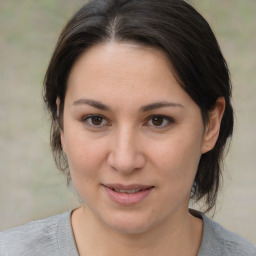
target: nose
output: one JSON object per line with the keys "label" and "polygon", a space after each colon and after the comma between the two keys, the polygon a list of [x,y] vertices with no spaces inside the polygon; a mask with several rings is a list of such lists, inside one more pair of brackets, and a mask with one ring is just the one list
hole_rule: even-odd
{"label": "nose", "polygon": [[146,163],[146,159],[143,153],[143,146],[140,142],[138,138],[138,134],[131,129],[123,129],[116,132],[111,142],[111,149],[108,156],[107,160],[112,169],[119,172],[124,174],[128,174],[136,170],[142,169]]}

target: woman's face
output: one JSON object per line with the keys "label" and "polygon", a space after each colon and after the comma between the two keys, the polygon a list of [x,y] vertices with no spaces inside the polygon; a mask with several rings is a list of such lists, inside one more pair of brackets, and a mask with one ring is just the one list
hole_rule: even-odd
{"label": "woman's face", "polygon": [[94,46],[85,52],[74,65],[69,76],[64,108],[64,126],[61,135],[63,149],[68,159],[72,180],[80,196],[84,201],[86,206],[95,218],[107,227],[126,233],[136,233],[143,232],[178,219],[187,214],[190,193],[201,155],[205,150],[205,131],[199,107],[179,85],[175,79],[169,62],[164,53],[156,49],[127,44],[107,43]]}

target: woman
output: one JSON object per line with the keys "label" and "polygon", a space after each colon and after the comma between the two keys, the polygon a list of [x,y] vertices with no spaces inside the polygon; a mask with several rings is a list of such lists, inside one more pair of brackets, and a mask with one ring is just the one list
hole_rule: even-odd
{"label": "woman", "polygon": [[232,135],[233,123],[233,111],[230,103],[231,87],[228,69],[217,42],[208,24],[192,7],[182,0],[93,0],[74,15],[62,32],[51,60],[45,78],[45,101],[52,119],[51,145],[58,168],[67,174],[68,182],[72,182],[83,203],[81,207],[70,212],[47,219],[30,223],[24,226],[6,231],[0,235],[0,255],[187,255],[256,255],[256,247],[239,236],[228,231],[199,212],[187,208],[191,199],[195,201],[203,200],[206,212],[214,208],[220,181],[222,156],[228,138]]}

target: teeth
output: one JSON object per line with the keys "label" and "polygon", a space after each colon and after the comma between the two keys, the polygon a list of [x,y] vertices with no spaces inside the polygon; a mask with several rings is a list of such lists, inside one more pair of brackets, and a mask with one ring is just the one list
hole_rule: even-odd
{"label": "teeth", "polygon": [[117,189],[112,189],[115,191],[121,193],[126,193],[131,194],[136,193],[140,191],[140,189],[129,190]]}

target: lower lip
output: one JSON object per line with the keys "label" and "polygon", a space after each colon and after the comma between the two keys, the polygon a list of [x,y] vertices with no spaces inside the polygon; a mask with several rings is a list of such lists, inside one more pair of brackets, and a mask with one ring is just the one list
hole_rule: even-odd
{"label": "lower lip", "polygon": [[133,205],[138,203],[147,197],[153,189],[153,187],[137,192],[132,194],[124,193],[117,192],[113,190],[108,187],[104,186],[105,190],[112,201],[113,201],[118,204],[123,205]]}

